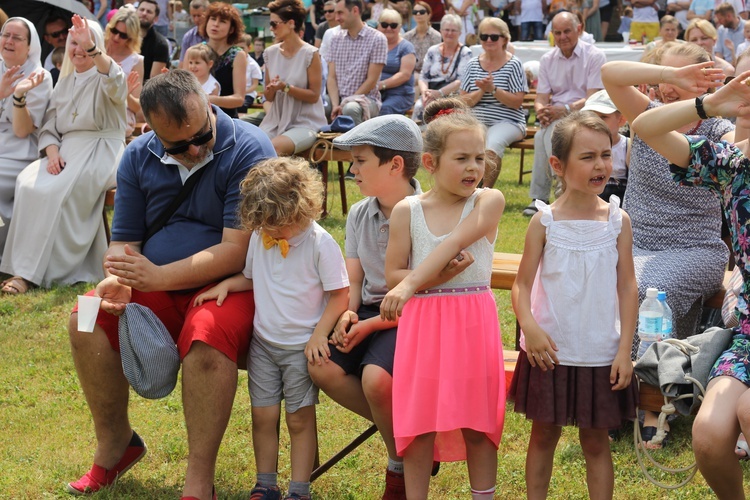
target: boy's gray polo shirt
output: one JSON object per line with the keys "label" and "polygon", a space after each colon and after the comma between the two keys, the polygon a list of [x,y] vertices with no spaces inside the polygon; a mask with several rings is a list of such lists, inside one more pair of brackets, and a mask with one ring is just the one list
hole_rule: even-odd
{"label": "boy's gray polo shirt", "polygon": [[[364,271],[364,276],[360,302],[364,305],[378,304],[384,297],[388,290],[385,278],[385,259],[386,249],[389,237],[389,221],[381,211],[376,197],[368,197],[352,205],[347,220],[346,227],[345,250],[346,258],[358,258]],[[415,178],[410,181],[416,195],[422,193],[421,186]]]}

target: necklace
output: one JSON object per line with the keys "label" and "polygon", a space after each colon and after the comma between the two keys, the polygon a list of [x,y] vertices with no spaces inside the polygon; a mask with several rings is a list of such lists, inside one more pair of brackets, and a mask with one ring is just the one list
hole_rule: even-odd
{"label": "necklace", "polygon": [[446,58],[443,52],[445,48],[444,43],[441,48],[441,73],[445,75],[449,70],[456,55],[460,49],[460,44],[456,49],[451,56],[450,60],[448,60],[447,66],[443,64]]}
{"label": "necklace", "polygon": [[701,125],[703,121],[704,120],[699,120],[696,124],[692,129],[685,133],[685,135],[695,135]]}
{"label": "necklace", "polygon": [[84,87],[88,81],[84,81],[80,83],[78,90],[74,84],[74,89],[79,91],[78,99],[73,104],[75,110],[71,113],[72,119],[73,124],[79,115],[78,111],[78,107],[82,99],[85,94]]}

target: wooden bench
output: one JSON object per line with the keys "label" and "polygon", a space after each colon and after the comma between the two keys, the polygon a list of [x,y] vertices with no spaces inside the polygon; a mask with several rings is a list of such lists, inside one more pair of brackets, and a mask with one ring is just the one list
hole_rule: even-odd
{"label": "wooden bench", "polygon": [[333,138],[340,134],[320,133],[316,142],[310,149],[301,152],[295,155],[308,159],[311,163],[319,165],[322,176],[322,181],[325,187],[324,194],[324,206],[323,217],[327,216],[327,202],[329,171],[329,162],[335,162],[338,172],[338,182],[340,191],[342,214],[346,215],[348,210],[345,180],[346,169],[344,167],[344,163],[351,163],[352,159],[351,152],[336,148],[332,141]]}
{"label": "wooden bench", "polygon": [[[497,289],[510,290],[515,279],[522,254],[494,252],[491,287]],[[659,388],[641,382],[639,390],[640,400],[639,408],[643,410],[652,411],[659,413],[664,402],[664,398]],[[520,335],[520,327],[516,321],[516,342],[515,351],[504,351],[504,357],[507,389],[510,386],[518,355]],[[722,288],[704,302],[704,307],[715,309],[721,308],[732,272],[726,270]]]}
{"label": "wooden bench", "polygon": [[532,169],[526,170],[525,167],[525,150],[534,150],[534,136],[538,130],[538,127],[532,126],[527,126],[525,138],[519,141],[514,142],[508,146],[508,149],[520,149],[519,171],[518,182],[520,186],[523,182],[523,176],[532,173]]}

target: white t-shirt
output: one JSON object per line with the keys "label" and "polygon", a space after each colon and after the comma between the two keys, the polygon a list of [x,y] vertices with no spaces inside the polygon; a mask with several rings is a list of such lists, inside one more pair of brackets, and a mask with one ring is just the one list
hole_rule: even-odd
{"label": "white t-shirt", "polygon": [[[206,94],[211,95],[211,94],[218,95],[221,91],[221,87],[220,83],[216,80],[214,76],[209,74],[206,82],[202,84],[202,87],[206,93]],[[214,93],[214,91],[215,90],[218,92]]]}
{"label": "white t-shirt", "polygon": [[254,298],[255,302],[254,335],[279,348],[292,350],[303,349],[310,338],[327,305],[330,291],[348,287],[349,282],[344,259],[338,244],[328,232],[313,221],[304,231],[289,240],[290,250],[284,259],[278,247],[264,248],[260,232],[254,232],[251,237],[243,276],[253,280]]}
{"label": "white t-shirt", "polygon": [[[262,72],[260,67],[254,59],[248,54],[247,58],[248,62],[246,72],[246,79],[248,87],[251,83],[252,79],[256,79],[260,82],[263,78]],[[253,90],[245,95],[252,96],[253,100],[257,96],[257,92],[254,88]]]}

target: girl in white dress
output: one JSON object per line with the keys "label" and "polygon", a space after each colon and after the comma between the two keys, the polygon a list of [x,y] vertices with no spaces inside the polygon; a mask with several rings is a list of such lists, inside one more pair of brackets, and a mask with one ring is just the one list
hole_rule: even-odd
{"label": "girl in white dress", "polygon": [[515,411],[523,413],[533,422],[526,462],[526,479],[528,499],[547,498],[556,446],[564,425],[577,425],[586,463],[589,497],[594,498],[612,498],[614,475],[607,430],[620,426],[623,420],[634,420],[638,394],[636,384],[631,384],[633,369],[630,354],[638,307],[638,297],[632,253],[633,239],[629,216],[619,208],[619,199],[613,195],[608,203],[599,197],[612,171],[610,130],[600,118],[588,112],[576,112],[560,121],[553,135],[550,165],[566,187],[564,194],[549,206],[541,202],[528,228],[524,251],[512,292],[513,307],[522,330],[520,353],[509,396],[515,400]]}
{"label": "girl in white dress", "polygon": [[14,213],[0,266],[0,271],[13,276],[2,289],[6,293],[25,293],[31,285],[48,286],[53,283],[97,282],[103,278],[102,262],[107,245],[102,213],[106,190],[115,186],[116,171],[125,143],[127,84],[123,71],[105,52],[101,29],[97,23],[88,22],[74,14],[60,78],[54,90],[39,140],[41,159],[32,163],[19,174],[15,192]]}

